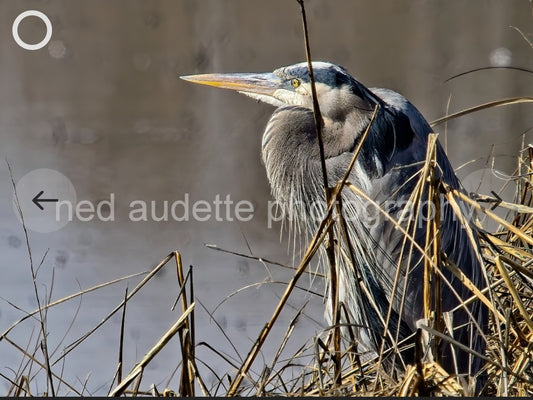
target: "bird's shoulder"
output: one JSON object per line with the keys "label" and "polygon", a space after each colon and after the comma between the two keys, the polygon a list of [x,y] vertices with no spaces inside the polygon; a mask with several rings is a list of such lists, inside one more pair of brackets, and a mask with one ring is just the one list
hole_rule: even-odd
{"label": "bird's shoulder", "polygon": [[405,116],[409,121],[412,130],[415,135],[423,139],[427,138],[428,134],[432,132],[432,129],[429,124],[419,110],[405,97],[399,93],[393,90],[385,88],[370,88],[370,91],[382,100],[386,105],[399,114]]}

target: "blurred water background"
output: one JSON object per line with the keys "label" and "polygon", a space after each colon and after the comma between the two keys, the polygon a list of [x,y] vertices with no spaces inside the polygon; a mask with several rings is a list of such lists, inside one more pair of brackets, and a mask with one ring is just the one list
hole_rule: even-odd
{"label": "blurred water background", "polygon": [[[213,72],[262,72],[305,60],[297,1],[277,0],[88,0],[0,0],[0,269],[0,332],[36,307],[25,237],[12,205],[12,185],[6,161],[10,163],[16,181],[35,169],[46,168],[61,172],[74,184],[78,200],[102,201],[115,195],[115,221],[73,221],[57,231],[46,233],[28,231],[35,266],[42,261],[37,278],[38,293],[53,300],[112,279],[152,268],[173,249],[181,252],[185,266],[194,265],[195,296],[210,312],[233,291],[252,285],[231,298],[212,314],[236,348],[232,347],[198,302],[196,342],[205,341],[237,361],[244,356],[276,306],[281,291],[291,271],[206,248],[205,243],[290,264],[293,260],[284,235],[280,241],[280,225],[268,226],[268,201],[272,199],[259,155],[262,131],[273,109],[234,93],[195,86],[178,79],[179,75]],[[528,0],[404,0],[388,1],[308,0],[307,5],[313,58],[341,64],[366,85],[392,88],[409,98],[430,121],[470,106],[507,97],[533,94],[533,74],[514,70],[496,69],[480,71],[446,81],[457,74],[488,66],[533,68],[533,49],[514,27],[533,40],[533,17]],[[514,171],[523,133],[531,143],[533,116],[530,104],[497,108],[460,118],[437,128],[455,168],[467,163],[458,173],[473,190],[484,176],[483,193],[501,188],[504,181],[490,171],[491,166],[505,175]],[[168,266],[134,298],[127,310],[124,369],[128,371],[179,316],[179,311],[170,311],[178,291],[174,269]],[[52,368],[85,394],[106,394],[116,369],[120,320],[119,314]],[[97,291],[49,310],[47,330],[52,362],[60,359],[63,349],[90,329],[122,300],[127,285],[131,289],[140,277]],[[158,204],[185,199],[186,194],[192,203],[201,199],[213,204],[214,198],[249,201],[255,209],[251,221],[200,221],[134,222],[128,219],[129,203],[137,199]],[[311,302],[296,326],[292,349],[324,327],[322,299],[299,290],[268,343],[263,356],[268,364],[289,320],[308,298]],[[27,51],[14,42],[11,30],[15,18],[25,10],[39,10],[49,17],[53,27],[52,41],[38,51]],[[171,373],[180,361],[177,341],[155,360],[146,371],[143,382],[176,388],[179,382]],[[11,379],[23,358],[21,352],[2,340],[0,344],[0,372]],[[28,44],[40,41],[46,30],[44,23],[35,17],[23,19],[17,31]],[[35,341],[39,326],[32,318],[11,331],[9,338],[23,347]],[[204,347],[198,347],[198,356],[219,374],[233,370],[225,361]],[[45,376],[41,371],[34,380],[34,393],[46,390]],[[201,369],[209,385],[217,380],[204,365]],[[5,392],[11,383],[0,377],[0,392]]]}

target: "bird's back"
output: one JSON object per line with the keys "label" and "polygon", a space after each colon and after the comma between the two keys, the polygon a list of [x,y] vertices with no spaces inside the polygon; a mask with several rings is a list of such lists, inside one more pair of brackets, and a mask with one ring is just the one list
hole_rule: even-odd
{"label": "bird's back", "polygon": [[[424,261],[422,255],[396,226],[374,207],[346,187],[343,192],[343,207],[356,264],[351,263],[348,246],[341,238],[336,238],[344,247],[337,249],[336,258],[339,268],[339,298],[349,311],[348,323],[369,328],[359,329],[359,340],[367,349],[375,352],[379,350],[386,320],[390,310],[386,348],[409,337],[411,346],[417,321],[423,318]],[[398,219],[407,206],[420,179],[420,172],[425,162],[430,126],[414,106],[398,93],[385,89],[373,89],[369,92],[380,102],[380,109],[365,141],[349,180],[389,213],[392,218]],[[297,228],[313,235],[320,221],[316,216],[316,208],[324,210],[324,189],[321,181],[312,110],[294,106],[286,106],[276,110],[267,126],[263,139],[263,158],[275,198],[284,204]],[[440,195],[441,207],[440,218],[442,222],[440,230],[442,250],[477,287],[483,287],[481,267],[476,255],[476,244],[469,240],[466,230],[444,197]],[[480,353],[484,353],[484,343],[466,312],[460,310],[454,313],[454,326],[468,324],[453,333],[455,339]],[[442,311],[450,311],[472,294],[441,264],[442,274],[452,287],[442,284]],[[351,150],[326,158],[330,186],[335,185],[344,175],[359,141],[355,141]],[[437,144],[437,176],[452,188],[461,190],[460,184],[441,146]],[[482,362],[469,358],[468,353],[457,349],[458,373],[470,373],[478,371]],[[478,301],[468,307],[474,318],[483,330],[487,322],[487,311]],[[425,248],[427,224],[418,222],[417,228],[412,232],[418,246]],[[455,372],[453,355],[448,346],[444,345],[443,363],[449,372]],[[402,354],[406,363],[414,362],[412,346]],[[350,129],[348,115],[341,129]],[[326,136],[334,126],[326,123]],[[405,220],[402,226],[409,231],[409,222]],[[422,202],[427,199],[427,191],[423,191]],[[364,290],[358,287],[361,278]]]}
{"label": "bird's back", "polygon": [[[371,89],[382,100],[383,114],[369,134],[370,140],[368,146],[379,151],[372,154],[380,168],[374,168],[369,179],[371,183],[367,194],[397,221],[404,220],[401,224],[414,238],[420,248],[426,248],[427,208],[433,208],[430,218],[440,217],[440,229],[441,251],[479,288],[484,287],[481,267],[475,242],[471,241],[467,233],[467,228],[443,196],[439,196],[439,205],[428,199],[427,185],[422,180],[421,172],[426,162],[428,136],[432,129],[417,109],[401,95],[388,89]],[[400,340],[416,331],[417,321],[424,317],[423,287],[425,283],[423,255],[397,227],[395,223],[374,210],[375,221],[368,225],[369,241],[374,249],[372,265],[364,267],[376,280],[370,284],[383,313],[392,304],[391,332],[396,333],[395,312],[401,321],[398,330]],[[439,265],[443,278],[441,299],[442,311],[450,311],[473,295],[444,265]],[[452,333],[455,339],[480,353],[484,353],[485,342],[467,312],[460,309],[453,314],[453,326],[468,324]],[[436,176],[453,189],[463,190],[441,145],[437,142],[437,161]],[[472,373],[480,370],[481,361],[458,349],[454,349],[459,373]],[[487,323],[487,309],[478,301],[467,308],[483,331]],[[455,362],[450,347],[443,343],[443,363],[449,372],[455,372]],[[421,184],[425,187],[418,201],[413,194]],[[360,240],[360,230],[365,227],[358,226],[352,231],[356,236],[351,240]],[[397,279],[396,294],[391,300],[394,279]],[[407,352],[406,361],[411,362],[412,352]],[[372,140],[382,144],[380,148]]]}

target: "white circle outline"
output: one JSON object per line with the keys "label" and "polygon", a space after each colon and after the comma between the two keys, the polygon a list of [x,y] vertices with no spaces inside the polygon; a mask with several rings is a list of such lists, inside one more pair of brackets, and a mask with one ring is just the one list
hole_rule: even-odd
{"label": "white circle outline", "polygon": [[[52,25],[50,19],[43,13],[39,11],[35,10],[28,10],[23,12],[17,16],[13,23],[12,30],[12,34],[15,41],[19,46],[27,50],[38,50],[44,47],[50,40],[52,36]],[[41,42],[34,44],[29,44],[25,42],[21,39],[19,35],[18,30],[19,25],[23,19],[30,16],[34,16],[40,19],[45,23],[46,27],[46,34],[44,38]]]}

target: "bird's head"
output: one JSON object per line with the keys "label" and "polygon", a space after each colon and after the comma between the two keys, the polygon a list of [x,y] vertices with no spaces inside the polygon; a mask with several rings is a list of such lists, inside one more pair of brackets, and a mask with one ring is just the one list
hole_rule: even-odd
{"label": "bird's head", "polygon": [[[290,105],[311,109],[313,103],[310,77],[307,63],[300,63],[276,69],[268,73],[244,73],[210,74],[184,76],[180,78],[192,82],[237,91],[260,101],[279,107]],[[332,63],[322,62],[313,62],[313,69],[318,99],[323,116],[335,120],[342,119],[356,107],[366,112],[371,112],[373,108],[369,103],[371,102],[368,90],[347,73],[345,69]]]}

